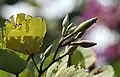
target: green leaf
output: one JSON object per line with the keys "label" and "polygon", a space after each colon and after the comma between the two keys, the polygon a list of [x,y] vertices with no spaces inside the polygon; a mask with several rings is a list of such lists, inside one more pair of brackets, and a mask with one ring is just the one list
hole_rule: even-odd
{"label": "green leaf", "polygon": [[102,72],[98,74],[93,76],[94,77],[114,77],[114,68],[113,70],[112,66],[108,65],[105,65],[103,68],[103,72]]}
{"label": "green leaf", "polygon": [[68,64],[69,56],[70,55],[67,55],[64,57],[60,60],[59,59],[59,63],[58,70],[60,70],[62,68],[66,68]]}
{"label": "green leaf", "polygon": [[0,77],[12,77],[12,74],[9,73],[2,70],[0,70]]}
{"label": "green leaf", "polygon": [[[38,70],[37,72],[36,68],[33,63],[32,60],[30,60],[27,65],[27,67],[24,71],[20,73],[19,77],[38,77]],[[36,65],[39,67],[40,67],[40,64]]]}
{"label": "green leaf", "polygon": [[45,59],[43,67],[44,68],[52,61],[54,54],[53,54],[56,50],[59,44],[59,40],[55,40],[52,45],[49,46],[46,50],[43,55],[44,56],[42,60],[42,62],[44,58]]}
{"label": "green leaf", "polygon": [[96,59],[95,51],[94,53],[90,48],[86,48],[78,47],[78,49],[81,53],[82,54],[84,59],[85,67],[88,68],[94,63],[95,63]]}
{"label": "green leaf", "polygon": [[[35,66],[34,67],[34,77],[38,77],[39,74]],[[36,65],[38,66],[36,67],[40,67],[40,63]],[[41,77],[44,77],[44,75],[43,73]]]}
{"label": "green leaf", "polygon": [[68,55],[66,56],[57,62],[56,62],[47,70],[46,77],[55,77],[55,75],[59,74],[58,71],[60,72],[64,69],[66,68],[68,63],[67,64],[68,60]]}
{"label": "green leaf", "polygon": [[59,44],[60,39],[58,39],[53,42],[51,51],[54,52],[55,52]]}
{"label": "green leaf", "polygon": [[115,73],[116,77],[120,77],[120,60],[119,59],[114,61],[110,64],[113,66]]}
{"label": "green leaf", "polygon": [[78,70],[74,73],[73,73],[71,77],[90,77],[87,75],[89,75],[88,71],[87,73],[85,69],[80,69]]}
{"label": "green leaf", "polygon": [[19,77],[32,77],[33,76],[32,71],[29,71],[31,70],[27,67],[24,71],[20,73]]}
{"label": "green leaf", "polygon": [[50,55],[51,51],[53,45],[51,45],[45,50],[44,55],[46,59],[49,55]]}
{"label": "green leaf", "polygon": [[47,70],[46,77],[54,77],[56,73],[58,64],[60,63],[57,62],[55,63]]}
{"label": "green leaf", "polygon": [[88,77],[89,73],[87,72],[85,71],[87,70],[83,69],[79,66],[73,65],[69,67],[68,66],[67,67],[68,63],[69,56],[68,55],[66,56],[57,62],[52,65],[47,71],[46,77]]}
{"label": "green leaf", "polygon": [[80,63],[84,64],[84,59],[82,54],[81,53],[78,48],[73,52],[73,54],[71,56],[71,63],[72,65],[76,65]]}
{"label": "green leaf", "polygon": [[58,75],[57,73],[55,77],[70,77],[71,74],[75,72],[75,70],[74,66],[72,66],[64,69],[60,72],[58,71],[59,74]]}
{"label": "green leaf", "polygon": [[18,52],[14,51],[14,53],[18,55],[18,56],[26,61],[29,56],[29,55]]}
{"label": "green leaf", "polygon": [[81,69],[81,67],[76,68],[76,67],[77,66],[73,65],[69,67],[67,67],[65,68],[60,71],[59,69],[57,73],[55,76],[56,77],[88,77],[88,75],[89,73],[84,70],[86,69]]}
{"label": "green leaf", "polygon": [[27,63],[27,62],[22,59],[17,55],[10,50],[6,49],[0,49],[0,69],[1,69],[8,72],[15,74],[22,72],[26,67]]}
{"label": "green leaf", "polygon": [[53,54],[50,54],[46,59],[43,66],[43,69],[47,67],[52,60],[53,58]]}

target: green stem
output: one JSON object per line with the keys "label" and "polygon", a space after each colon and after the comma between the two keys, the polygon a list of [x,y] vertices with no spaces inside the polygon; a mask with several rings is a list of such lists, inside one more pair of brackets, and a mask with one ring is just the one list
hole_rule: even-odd
{"label": "green stem", "polygon": [[71,55],[69,55],[68,64],[68,66],[71,66]]}
{"label": "green stem", "polygon": [[[41,70],[42,68],[42,66],[41,66],[38,77],[41,77],[42,74],[54,63],[61,59],[69,53],[66,53],[62,56],[56,59],[56,57],[60,47],[61,47],[61,45],[64,41],[74,35],[72,34],[74,33],[71,34],[68,36],[64,38],[61,38],[61,39],[55,53],[53,57],[53,59],[51,63],[43,70]],[[43,63],[42,64],[43,66]]]}
{"label": "green stem", "polygon": [[[63,47],[69,45],[70,45],[70,43],[82,37],[85,32],[86,31],[82,32],[81,32],[78,37],[71,39],[69,41],[59,47]],[[66,39],[65,37],[64,39]]]}
{"label": "green stem", "polygon": [[41,72],[42,70],[42,69],[44,62],[46,58],[45,57],[43,61],[41,61],[40,70]]}
{"label": "green stem", "polygon": [[57,48],[55,53],[53,57],[53,59],[54,61],[56,57],[60,46],[60,44]]}
{"label": "green stem", "polygon": [[47,66],[44,70],[40,71],[38,77],[41,77],[42,74],[54,63],[66,56],[68,53],[65,53],[65,54],[54,60]]}
{"label": "green stem", "polygon": [[56,57],[60,47],[61,47],[61,44],[65,41],[62,37],[57,48],[55,53],[53,57],[53,60],[51,61],[54,61]]}
{"label": "green stem", "polygon": [[68,39],[74,35],[76,33],[72,33],[67,36],[63,38],[61,38],[61,39],[58,46],[54,55],[53,59],[54,61],[56,57],[59,49],[64,41]]}
{"label": "green stem", "polygon": [[15,74],[16,77],[19,77],[19,74]]}
{"label": "green stem", "polygon": [[38,72],[40,71],[39,68],[38,68],[33,56],[33,54],[31,55],[30,56],[32,60],[34,65]]}
{"label": "green stem", "polygon": [[30,56],[27,56],[29,57],[25,60],[28,62],[30,61]]}

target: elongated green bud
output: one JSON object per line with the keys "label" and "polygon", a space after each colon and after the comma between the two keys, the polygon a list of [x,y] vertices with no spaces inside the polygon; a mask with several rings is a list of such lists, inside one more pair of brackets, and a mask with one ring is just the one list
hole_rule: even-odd
{"label": "elongated green bud", "polygon": [[52,45],[50,45],[45,51],[44,53],[45,57],[48,57],[50,55],[52,47]]}
{"label": "elongated green bud", "polygon": [[68,30],[72,27],[73,23],[72,23],[68,25],[67,30]]}
{"label": "elongated green bud", "polygon": [[52,45],[50,45],[45,51],[44,53],[40,55],[40,57],[41,61],[42,61],[48,57],[52,51],[51,52],[52,48]]}
{"label": "elongated green bud", "polygon": [[73,39],[78,39],[82,37],[83,36],[85,32],[82,32],[78,33],[76,37]]}
{"label": "elongated green bud", "polygon": [[82,41],[75,42],[71,42],[70,46],[71,45],[78,45],[85,48],[92,47],[96,45],[98,43],[91,42],[86,40],[82,40]]}
{"label": "elongated green bud", "polygon": [[62,23],[62,28],[63,26],[62,31],[62,36],[64,37],[66,34],[66,29],[69,24],[69,19],[68,15],[66,15]]}
{"label": "elongated green bud", "polygon": [[96,17],[94,18],[90,18],[92,19],[87,20],[82,23],[74,30],[74,34],[80,32],[82,32],[86,30],[93,24],[97,21],[98,18]]}
{"label": "elongated green bud", "polygon": [[72,27],[73,23],[69,24],[69,25],[66,30],[66,33],[67,35],[69,31]]}
{"label": "elongated green bud", "polygon": [[68,26],[69,24],[69,17],[70,16],[66,15],[62,23],[62,26]]}
{"label": "elongated green bud", "polygon": [[75,26],[73,27],[68,31],[72,32],[78,27]]}
{"label": "elongated green bud", "polygon": [[98,18],[97,17],[93,17],[95,18],[92,18],[88,20],[87,20],[82,23],[76,28],[75,28],[74,32],[73,32],[65,37],[64,36],[64,40],[65,40],[73,36],[74,35],[75,35],[80,32],[85,32],[90,26],[96,22]]}
{"label": "elongated green bud", "polygon": [[64,37],[65,36],[65,32],[66,30],[65,26],[63,26],[62,31],[62,36]]}

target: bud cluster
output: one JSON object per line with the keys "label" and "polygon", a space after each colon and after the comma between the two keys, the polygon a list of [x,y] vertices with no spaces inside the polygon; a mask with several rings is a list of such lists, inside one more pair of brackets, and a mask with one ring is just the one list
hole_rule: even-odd
{"label": "bud cluster", "polygon": [[88,28],[91,27],[95,22],[96,24],[96,22],[98,18],[96,17],[90,19],[85,21],[79,25],[77,26],[73,26],[73,23],[69,23],[69,17],[67,14],[63,21],[62,26],[63,26],[62,33],[62,38],[63,38],[62,42],[61,47],[68,46],[70,51],[72,50],[73,51],[79,46],[86,48],[96,46],[94,45],[98,44],[90,41],[84,40],[79,40],[81,37],[82,39],[82,37]]}

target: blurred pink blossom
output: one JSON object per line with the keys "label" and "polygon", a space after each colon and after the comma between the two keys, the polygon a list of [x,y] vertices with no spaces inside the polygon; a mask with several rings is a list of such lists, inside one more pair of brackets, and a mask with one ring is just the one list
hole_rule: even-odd
{"label": "blurred pink blossom", "polygon": [[120,19],[120,6],[118,5],[106,7],[102,5],[97,1],[99,0],[90,0],[88,3],[88,4],[84,12],[83,13],[83,18],[88,19],[92,17],[98,16],[97,17],[99,18],[99,22],[106,24],[110,29],[116,29],[119,23]]}

